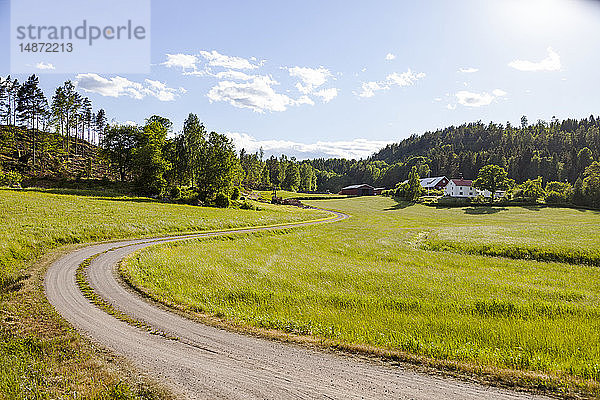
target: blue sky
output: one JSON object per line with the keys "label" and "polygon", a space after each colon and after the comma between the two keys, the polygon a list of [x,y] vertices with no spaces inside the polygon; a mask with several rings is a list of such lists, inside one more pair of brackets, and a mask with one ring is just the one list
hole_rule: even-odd
{"label": "blue sky", "polygon": [[[189,112],[197,113],[208,129],[229,134],[239,146],[254,150],[263,145],[267,154],[284,152],[302,158],[318,156],[364,157],[389,142],[396,142],[412,134],[477,120],[518,123],[522,114],[530,120],[585,117],[600,113],[600,51],[600,2],[577,0],[330,1],[152,1],[152,65],[150,74],[96,74],[89,71],[66,75],[38,71],[47,96],[67,78],[78,82],[78,89],[116,121],[140,123],[154,113],[173,119],[177,131]],[[0,0],[1,44],[0,75],[9,74],[9,1]]]}

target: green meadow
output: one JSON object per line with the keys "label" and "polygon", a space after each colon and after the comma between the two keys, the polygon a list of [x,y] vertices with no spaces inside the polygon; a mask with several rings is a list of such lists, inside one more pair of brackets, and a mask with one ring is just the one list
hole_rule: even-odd
{"label": "green meadow", "polygon": [[68,193],[86,194],[85,191],[0,190],[0,399],[76,398],[101,399],[156,398],[163,395],[135,376],[128,376],[128,372],[112,361],[108,361],[84,341],[59,317],[45,298],[43,291],[45,267],[52,258],[46,253],[67,245],[111,239],[188,232],[202,230],[273,224],[324,217],[324,212],[263,204],[259,205],[261,210],[218,209],[161,203],[148,198],[106,197],[95,195],[69,195]]}
{"label": "green meadow", "polygon": [[600,376],[600,282],[596,261],[600,245],[598,234],[600,212],[557,208],[436,208],[398,203],[387,197],[306,201],[311,205],[338,210],[353,215],[349,220],[277,233],[254,235],[231,235],[225,238],[189,241],[151,247],[128,258],[121,269],[128,280],[164,302],[250,326],[312,336],[346,347],[359,346],[398,355],[405,359],[418,359],[471,371],[484,371],[518,380],[522,377],[536,377],[534,385],[560,390],[575,385],[597,393]]}

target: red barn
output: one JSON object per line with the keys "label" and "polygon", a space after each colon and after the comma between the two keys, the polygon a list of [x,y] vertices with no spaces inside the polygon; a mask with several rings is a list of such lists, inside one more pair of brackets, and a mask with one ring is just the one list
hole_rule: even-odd
{"label": "red barn", "polygon": [[342,188],[339,194],[343,195],[362,196],[369,196],[375,194],[375,189],[373,186],[366,184],[360,184],[358,185],[353,185]]}

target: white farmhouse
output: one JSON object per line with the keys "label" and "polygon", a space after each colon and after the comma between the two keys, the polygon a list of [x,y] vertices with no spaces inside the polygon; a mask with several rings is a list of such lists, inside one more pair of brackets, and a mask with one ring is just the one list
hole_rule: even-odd
{"label": "white farmhouse", "polygon": [[[474,187],[472,180],[458,179],[451,179],[445,189],[445,194],[446,196],[462,198],[474,198],[481,195],[486,198],[490,198],[491,192],[487,190],[480,190]],[[497,190],[494,196],[495,199],[503,198],[507,192],[501,190]]]}
{"label": "white farmhouse", "polygon": [[451,179],[445,188],[445,195],[452,197],[469,198],[473,198],[478,196],[479,194],[478,190],[474,187],[472,180],[458,179]]}

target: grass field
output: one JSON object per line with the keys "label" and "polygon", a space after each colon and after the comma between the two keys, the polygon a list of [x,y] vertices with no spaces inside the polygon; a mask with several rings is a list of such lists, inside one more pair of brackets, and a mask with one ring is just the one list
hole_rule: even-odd
{"label": "grass field", "polygon": [[[597,266],[487,256],[474,253],[477,246],[498,247],[510,254],[510,249],[539,248],[550,254],[580,254],[591,259],[598,254],[600,242],[597,236],[600,212],[550,208],[435,208],[397,203],[387,197],[316,201],[306,203],[348,212],[353,217],[338,223],[304,228],[283,234],[243,235],[225,239],[200,240],[152,247],[130,257],[121,268],[128,279],[162,301],[252,326],[314,336],[336,343],[385,350],[406,358],[421,357],[442,363],[453,363],[471,371],[483,371],[560,391],[574,386],[597,395],[600,378],[600,283]],[[447,251],[431,251],[436,243]]]}
{"label": "grass field", "polygon": [[78,196],[31,190],[0,190],[0,399],[67,398],[153,398],[157,394],[135,376],[129,376],[121,367],[93,350],[59,317],[45,299],[42,286],[45,267],[53,259],[43,255],[61,246],[108,239],[255,225],[264,225],[323,217],[323,212],[260,204],[261,211],[205,208],[160,203],[150,199],[138,198]]}

